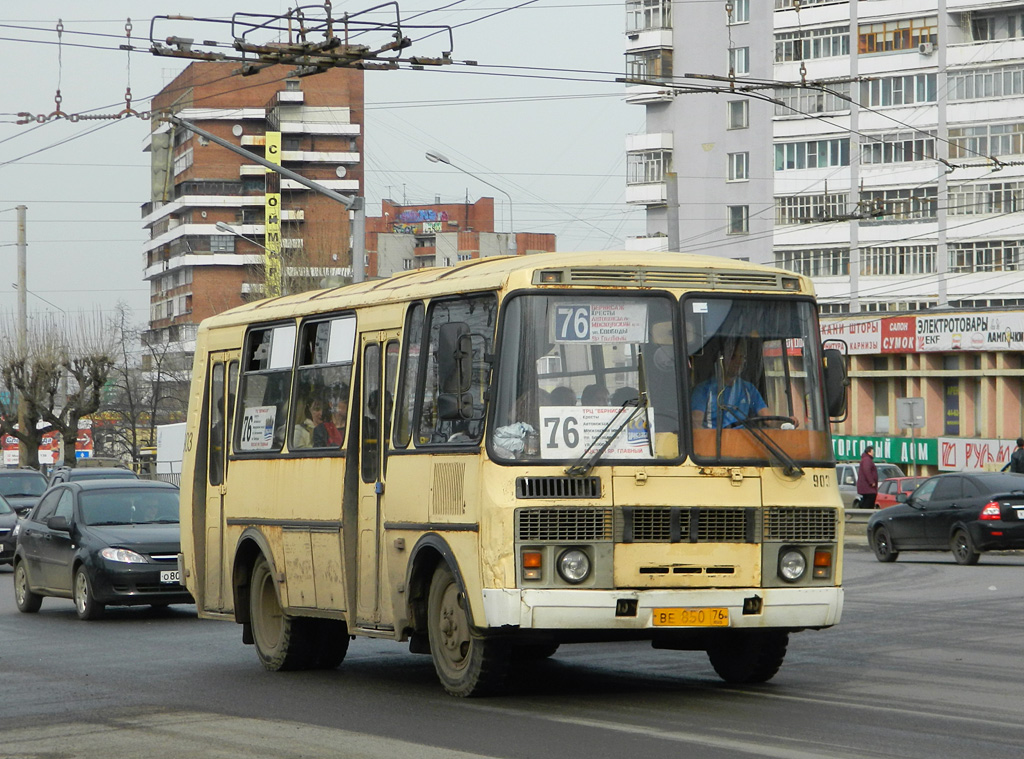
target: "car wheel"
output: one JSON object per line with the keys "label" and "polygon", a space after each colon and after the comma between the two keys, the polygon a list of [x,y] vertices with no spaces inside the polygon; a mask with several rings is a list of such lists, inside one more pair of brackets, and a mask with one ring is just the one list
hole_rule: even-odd
{"label": "car wheel", "polygon": [[83,620],[94,620],[100,618],[104,611],[104,604],[99,603],[94,599],[92,586],[85,568],[80,566],[76,571],[73,583],[73,598],[77,616]]}
{"label": "car wheel", "polygon": [[886,563],[895,562],[900,553],[893,546],[890,535],[884,526],[879,526],[871,533],[870,540],[871,547],[878,561]]}
{"label": "car wheel", "polygon": [[455,696],[466,697],[487,695],[503,690],[509,667],[510,647],[506,641],[481,636],[471,629],[465,596],[447,563],[441,563],[434,572],[428,595],[427,624],[430,650],[439,680],[447,692]]}
{"label": "car wheel", "polygon": [[969,535],[964,529],[959,529],[954,533],[951,543],[951,549],[954,557],[957,563],[963,565],[977,565],[980,555],[975,549]]}
{"label": "car wheel", "polygon": [[767,682],[777,673],[783,662],[788,646],[788,632],[773,630],[743,630],[724,633],[718,641],[707,649],[709,659],[717,674],[726,682],[732,684],[754,684]]}
{"label": "car wheel", "polygon": [[23,562],[18,562],[15,567],[14,572],[14,587],[16,604],[19,611],[26,613],[36,613],[40,608],[42,600],[42,596],[31,591],[29,585],[27,571]]}

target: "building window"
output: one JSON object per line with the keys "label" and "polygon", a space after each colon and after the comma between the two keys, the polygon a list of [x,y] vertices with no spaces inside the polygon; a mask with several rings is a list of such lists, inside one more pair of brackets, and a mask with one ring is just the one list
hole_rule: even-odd
{"label": "building window", "polygon": [[728,112],[728,129],[745,129],[749,127],[749,101],[745,100],[736,100],[734,101],[729,101],[727,106]]}
{"label": "building window", "polygon": [[664,81],[670,80],[672,76],[672,50],[658,49],[627,53],[626,58],[626,74],[629,79]]}
{"label": "building window", "polygon": [[774,6],[775,10],[782,10],[794,8],[798,5],[801,7],[820,4],[831,4],[841,2],[846,2],[849,0],[774,0]]}
{"label": "building window", "polygon": [[881,164],[935,160],[935,130],[923,131],[913,132],[898,132],[866,137],[865,143],[861,145],[861,164]]}
{"label": "building window", "polygon": [[730,48],[728,52],[728,60],[730,76],[741,76],[749,74],[750,70],[749,59],[749,47],[740,47],[736,48]]}
{"label": "building window", "polygon": [[807,276],[816,277],[847,276],[849,272],[849,249],[837,247],[795,250],[775,250],[775,266]]}
{"label": "building window", "polygon": [[835,220],[847,214],[848,193],[838,193],[776,197],[776,225],[787,225]]}
{"label": "building window", "polygon": [[1012,213],[1024,211],[1024,181],[967,184],[949,187],[948,200],[949,213],[953,215],[972,215]]}
{"label": "building window", "polygon": [[749,180],[749,152],[728,153],[728,181],[744,181]]}
{"label": "building window", "polygon": [[300,80],[296,78],[290,78],[285,80],[285,91],[300,91],[301,87]]}
{"label": "building window", "polygon": [[922,43],[936,43],[937,37],[938,17],[893,20],[871,24],[860,25],[858,29],[858,54],[896,52],[915,49]]}
{"label": "building window", "polygon": [[646,30],[665,29],[671,29],[671,0],[626,0],[626,32],[637,32]]}
{"label": "building window", "polygon": [[1021,270],[1021,240],[986,240],[984,241],[950,243],[948,252],[950,272],[974,272],[1017,271]]}
{"label": "building window", "polygon": [[750,13],[749,9],[750,5],[749,0],[731,0],[731,2],[726,4],[727,18],[730,25],[734,24],[747,23],[750,19]]}
{"label": "building window", "polygon": [[921,275],[935,273],[936,246],[932,245],[896,245],[898,246],[870,247],[861,249],[860,275],[867,276]]}
{"label": "building window", "polygon": [[671,170],[671,151],[656,150],[658,151],[649,151],[631,152],[627,154],[627,184],[640,184],[659,183],[664,181],[666,172]]}
{"label": "building window", "polygon": [[849,165],[849,138],[836,138],[832,139],[790,143],[775,144],[775,170],[780,171],[813,168],[819,168]]}
{"label": "building window", "polygon": [[888,77],[860,82],[860,105],[866,107],[913,105],[918,103],[935,102],[937,98],[936,74],[920,74],[904,76]]}
{"label": "building window", "polygon": [[775,35],[775,59],[777,63],[789,61],[795,61],[844,56],[850,52],[848,27],[841,26],[813,29],[802,29],[790,32],[780,32]]}
{"label": "building window", "polygon": [[173,173],[175,177],[183,172],[193,165],[193,149],[191,146],[179,154],[175,156],[173,163]]}
{"label": "building window", "polygon": [[927,187],[875,190],[862,191],[860,198],[860,207],[864,215],[870,216],[875,221],[893,221],[928,220],[936,218],[937,186]]}
{"label": "building window", "polygon": [[233,235],[216,235],[210,237],[209,248],[210,252],[234,252],[235,247],[234,242],[235,239]]}
{"label": "building window", "polygon": [[951,100],[959,101],[1024,95],[1024,65],[1018,64],[1009,66],[949,72],[949,91]]}
{"label": "building window", "polygon": [[742,205],[740,206],[728,206],[728,227],[727,232],[732,235],[739,234],[748,234],[749,230],[749,206]]}
{"label": "building window", "polygon": [[950,158],[966,158],[983,156],[1018,155],[1024,153],[1024,123],[1012,124],[985,124],[978,126],[949,128]]}
{"label": "building window", "polygon": [[775,116],[787,116],[846,111],[850,109],[850,83],[842,82],[829,85],[827,89],[794,87],[776,88],[775,93]]}

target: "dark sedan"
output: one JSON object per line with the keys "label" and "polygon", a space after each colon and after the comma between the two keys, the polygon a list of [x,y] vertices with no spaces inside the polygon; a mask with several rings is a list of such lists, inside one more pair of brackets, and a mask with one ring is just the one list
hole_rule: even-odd
{"label": "dark sedan", "polygon": [[884,562],[895,561],[901,551],[930,550],[951,551],[959,564],[976,564],[981,552],[1024,548],[1024,475],[998,472],[945,473],[926,479],[908,496],[899,496],[900,503],[874,513],[868,521],[867,532],[869,542],[878,560]]}
{"label": "dark sedan", "polygon": [[73,599],[78,616],[85,620],[101,617],[106,605],[164,605],[194,602],[182,584],[177,562],[180,545],[177,487],[166,483],[136,480],[90,480],[60,484],[48,490],[20,527],[14,561],[15,600],[21,612],[37,612],[45,595]]}
{"label": "dark sedan", "polygon": [[47,480],[40,472],[32,469],[8,469],[0,468],[0,493],[19,515],[23,515],[32,509],[47,486]]}
{"label": "dark sedan", "polygon": [[0,565],[12,563],[16,542],[16,533],[15,529],[18,519],[16,512],[4,498],[0,495]]}

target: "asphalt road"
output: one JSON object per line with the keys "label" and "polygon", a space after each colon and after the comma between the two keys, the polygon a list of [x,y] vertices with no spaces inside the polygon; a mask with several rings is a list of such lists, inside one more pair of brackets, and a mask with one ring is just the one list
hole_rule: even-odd
{"label": "asphalt road", "polygon": [[948,554],[903,554],[895,565],[878,564],[868,551],[849,550],[845,566],[846,604],[842,623],[832,630],[794,635],[783,669],[768,685],[729,688],[718,680],[703,653],[656,651],[643,644],[565,645],[553,659],[519,671],[510,695],[482,700],[459,700],[443,694],[428,657],[411,655],[402,644],[356,640],[337,672],[265,673],[233,623],[197,620],[191,606],[166,610],[112,609],[101,622],[78,622],[69,601],[46,599],[38,615],[21,615],[14,606],[10,568],[0,568],[0,757],[176,758],[189,757],[472,757],[783,757],[790,759],[953,756],[1020,759],[1024,732],[1024,554],[984,555],[978,567],[958,567]]}

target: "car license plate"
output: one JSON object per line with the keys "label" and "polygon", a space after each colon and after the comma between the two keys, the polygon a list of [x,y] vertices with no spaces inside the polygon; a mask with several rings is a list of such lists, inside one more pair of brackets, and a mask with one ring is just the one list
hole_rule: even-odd
{"label": "car license plate", "polygon": [[729,626],[729,614],[727,608],[654,608],[652,616],[653,626],[680,627],[692,626],[699,627]]}
{"label": "car license plate", "polygon": [[1018,520],[1024,520],[1024,508],[1016,508],[1016,512]]}
{"label": "car license plate", "polygon": [[160,583],[167,583],[180,584],[181,578],[180,570],[164,570],[160,572]]}

